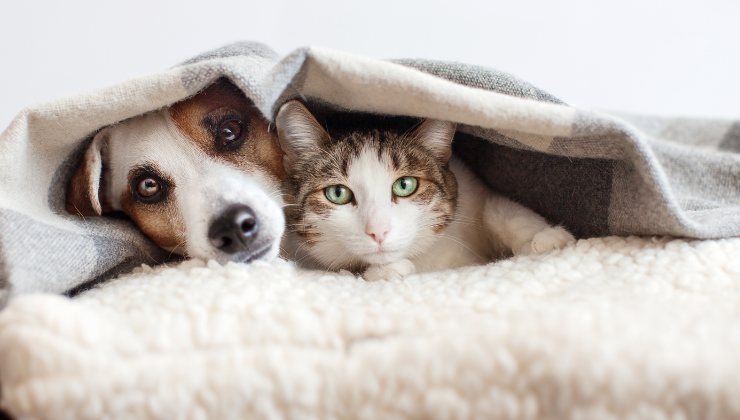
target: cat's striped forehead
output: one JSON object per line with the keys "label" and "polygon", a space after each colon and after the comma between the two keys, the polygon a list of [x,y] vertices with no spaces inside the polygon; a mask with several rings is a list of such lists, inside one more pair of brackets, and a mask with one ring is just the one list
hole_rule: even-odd
{"label": "cat's striped forehead", "polygon": [[334,137],[324,145],[304,155],[295,164],[288,181],[288,188],[293,204],[286,213],[290,223],[301,228],[295,230],[307,236],[315,235],[320,236],[321,232],[313,232],[312,227],[304,225],[307,215],[315,215],[329,218],[334,206],[323,197],[323,189],[334,184],[342,184],[359,191],[371,188],[386,188],[389,200],[391,199],[390,184],[397,178],[403,176],[413,176],[421,179],[418,191],[407,199],[429,209],[435,220],[429,223],[442,228],[451,220],[456,205],[457,185],[454,177],[445,162],[441,162],[419,140],[408,137],[405,132],[373,129],[350,132],[341,137]]}
{"label": "cat's striped forehead", "polygon": [[348,181],[350,168],[363,154],[374,153],[378,161],[385,163],[387,170],[411,176],[424,177],[444,190],[449,182],[446,178],[449,171],[444,163],[437,160],[430,150],[424,147],[423,143],[409,137],[404,133],[391,130],[374,129],[347,133],[346,135],[334,137],[324,146],[304,155],[295,165],[292,180],[295,193],[302,191],[307,192],[319,187]]}

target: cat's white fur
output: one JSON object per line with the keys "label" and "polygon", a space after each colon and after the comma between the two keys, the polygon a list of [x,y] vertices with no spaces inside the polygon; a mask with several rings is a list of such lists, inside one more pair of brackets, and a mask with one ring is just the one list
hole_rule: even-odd
{"label": "cat's white fur", "polygon": [[[490,262],[493,258],[509,252],[515,255],[541,253],[563,247],[576,240],[565,228],[550,225],[544,218],[527,208],[491,191],[460,161],[454,157],[450,159],[449,166],[458,182],[458,202],[452,222],[440,233],[435,233],[433,227],[435,222],[430,205],[421,205],[409,199],[392,200],[391,189],[394,181],[405,174],[396,173],[388,156],[378,157],[377,151],[367,146],[348,166],[345,185],[353,191],[356,204],[335,205],[329,217],[308,213],[303,223],[315,226],[322,234],[310,247],[293,234],[286,236],[286,250],[299,261],[313,260],[321,268],[335,270],[367,266],[362,276],[367,280],[394,279],[416,272],[427,272]],[[313,121],[307,121],[307,111],[285,114],[282,108],[280,114],[293,117],[286,120],[278,116],[278,129],[281,143],[289,157],[296,142],[303,148],[317,133],[309,134],[318,125]],[[444,160],[450,157],[450,144],[454,135],[454,124],[429,120],[425,125],[425,144],[432,144],[434,152]],[[383,232],[385,237],[380,244],[370,232]],[[290,127],[280,126],[281,121],[286,125],[299,124],[292,128],[301,135],[292,135]]]}

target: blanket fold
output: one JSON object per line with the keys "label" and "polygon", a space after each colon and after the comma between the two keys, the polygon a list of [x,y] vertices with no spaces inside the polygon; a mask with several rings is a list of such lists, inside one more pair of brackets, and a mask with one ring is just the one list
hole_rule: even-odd
{"label": "blanket fold", "polygon": [[554,223],[562,223],[581,237],[616,235],[669,235],[693,238],[720,238],[740,235],[740,122],[620,116],[575,108],[524,82],[501,72],[467,65],[426,60],[381,61],[321,48],[302,48],[281,59],[263,44],[244,42],[213,50],[159,74],[130,81],[93,92],[23,110],[0,137],[0,296],[41,291],[60,293],[90,281],[108,278],[142,263],[154,264],[167,258],[128,222],[108,219],[81,219],[65,213],[63,203],[66,183],[82,145],[98,128],[162,107],[195,94],[221,76],[229,77],[269,119],[284,100],[297,97],[339,109],[439,118],[459,122],[462,134],[454,148],[488,184],[544,215]]}

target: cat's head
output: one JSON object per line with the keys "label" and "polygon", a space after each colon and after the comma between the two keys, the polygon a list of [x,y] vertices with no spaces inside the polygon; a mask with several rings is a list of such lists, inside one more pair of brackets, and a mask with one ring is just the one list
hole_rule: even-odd
{"label": "cat's head", "polygon": [[290,101],[280,108],[276,121],[280,143],[285,155],[287,207],[286,213],[289,229],[304,240],[303,247],[312,257],[327,268],[357,268],[370,264],[384,264],[421,254],[441,235],[452,219],[456,207],[457,187],[455,178],[448,166],[455,129],[454,123],[428,119],[408,131],[388,129],[355,128],[329,134],[304,105],[297,101]]}

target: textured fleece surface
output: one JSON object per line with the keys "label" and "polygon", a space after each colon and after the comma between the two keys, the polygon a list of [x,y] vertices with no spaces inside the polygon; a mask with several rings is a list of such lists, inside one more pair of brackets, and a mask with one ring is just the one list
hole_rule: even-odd
{"label": "textured fleece surface", "polygon": [[546,255],[514,258],[484,266],[408,277],[400,281],[368,283],[347,275],[296,270],[290,262],[258,262],[251,265],[190,261],[172,267],[144,268],[70,299],[54,295],[25,295],[12,300],[0,316],[0,381],[3,385],[1,407],[20,417],[65,419],[148,418],[341,418],[345,419],[552,418],[600,419],[605,418],[703,419],[740,418],[740,239],[695,241],[608,237],[580,241],[574,246]]}

